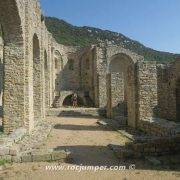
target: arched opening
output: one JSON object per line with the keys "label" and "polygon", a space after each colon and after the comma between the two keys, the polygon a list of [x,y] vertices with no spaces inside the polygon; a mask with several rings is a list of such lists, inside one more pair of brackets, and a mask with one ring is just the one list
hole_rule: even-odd
{"label": "arched opening", "polygon": [[34,107],[34,117],[36,122],[41,118],[42,112],[42,96],[41,89],[42,91],[41,78],[41,71],[40,54],[40,48],[38,36],[35,34],[34,33],[33,40],[33,91]]}
{"label": "arched opening", "polygon": [[108,106],[108,116],[117,120],[121,123],[130,125],[130,126],[134,127],[136,126],[135,107],[135,80],[134,67],[134,63],[132,59],[128,55],[124,54],[117,54],[111,58],[108,70],[107,81]]}
{"label": "arched opening", "polygon": [[[71,107],[73,105],[72,100],[73,94],[72,94],[70,95],[69,95],[64,99],[63,104],[64,107]],[[78,107],[80,107],[84,106],[84,104],[83,99],[79,96],[77,96],[77,103]]]}
{"label": "arched opening", "polygon": [[180,79],[178,79],[176,85],[176,121],[180,122]]}
{"label": "arched opening", "polygon": [[26,115],[25,113],[24,92],[25,90],[24,85],[25,74],[24,76],[25,71],[24,66],[25,62],[24,61],[24,54],[25,56],[24,49],[24,43],[22,26],[21,22],[21,18],[19,14],[22,11],[19,11],[19,1],[11,0],[0,0],[0,23],[3,28],[3,38],[4,42],[3,51],[4,73],[3,80],[4,78],[3,85],[4,83],[3,90],[3,118],[3,129],[5,133],[9,133],[18,128],[24,126],[24,120]]}

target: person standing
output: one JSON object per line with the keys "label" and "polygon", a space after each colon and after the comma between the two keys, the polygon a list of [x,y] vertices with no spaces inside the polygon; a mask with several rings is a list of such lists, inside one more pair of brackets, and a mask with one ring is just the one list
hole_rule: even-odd
{"label": "person standing", "polygon": [[77,94],[75,92],[72,97],[72,100],[73,108],[76,108],[78,104],[76,103],[78,103],[77,100],[78,102],[77,98]]}

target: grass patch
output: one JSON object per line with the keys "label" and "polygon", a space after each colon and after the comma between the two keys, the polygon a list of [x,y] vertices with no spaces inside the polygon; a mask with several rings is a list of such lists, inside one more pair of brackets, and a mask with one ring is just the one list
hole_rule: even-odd
{"label": "grass patch", "polygon": [[4,166],[5,164],[9,164],[11,162],[5,159],[0,159],[0,166]]}

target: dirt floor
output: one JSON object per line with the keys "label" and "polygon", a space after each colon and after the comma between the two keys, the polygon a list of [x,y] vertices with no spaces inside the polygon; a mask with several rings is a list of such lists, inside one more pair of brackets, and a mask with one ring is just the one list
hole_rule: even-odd
{"label": "dirt floor", "polygon": [[[72,153],[72,162],[68,163],[37,163],[17,164],[7,165],[6,169],[0,172],[0,180],[58,180],[65,179],[69,180],[80,179],[84,180],[86,179],[99,180],[103,179],[108,180],[128,180],[135,179],[142,180],[140,179],[152,180],[169,180],[180,179],[180,172],[177,170],[172,170],[166,168],[164,171],[162,167],[153,167],[147,162],[143,160],[132,160],[120,161],[116,158],[111,150],[106,146],[109,144],[115,144],[122,145],[129,140],[123,137],[117,132],[110,129],[104,128],[96,123],[98,119],[88,118],[70,118],[59,117],[55,118],[49,118],[48,121],[53,123],[54,127],[46,143],[44,143],[43,148],[52,148],[68,150]],[[88,166],[90,167],[99,168],[99,166],[110,168],[112,167],[123,166],[121,170],[99,170],[95,169],[91,170],[82,170],[80,173],[80,166],[84,168]],[[45,169],[53,166],[64,168],[62,171],[61,169],[55,170],[49,170]],[[74,171],[75,166],[79,168]],[[123,168],[126,167],[126,170]]]}

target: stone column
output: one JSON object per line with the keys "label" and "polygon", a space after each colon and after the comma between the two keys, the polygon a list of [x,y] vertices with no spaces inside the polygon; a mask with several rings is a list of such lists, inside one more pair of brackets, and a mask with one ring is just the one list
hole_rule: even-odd
{"label": "stone column", "polygon": [[105,108],[107,105],[107,96],[106,83],[107,65],[106,52],[106,48],[104,47],[98,47],[97,50],[97,65],[98,81],[98,88],[99,104],[99,108]]}
{"label": "stone column", "polygon": [[25,126],[24,125],[24,116],[25,118],[24,109],[24,58],[24,53],[22,47],[15,46],[14,44],[7,44],[4,48],[4,82],[3,109],[3,113],[4,111],[3,118],[3,124],[4,132],[8,134],[9,133],[13,131],[14,129]]}
{"label": "stone column", "polygon": [[156,62],[152,62],[154,61],[150,62],[139,62],[138,65],[138,108],[139,106],[138,113],[138,126],[141,126],[143,120],[144,121],[150,121],[151,118],[155,116],[157,108],[158,103],[157,90],[157,73]]}
{"label": "stone column", "polygon": [[25,3],[25,43],[26,41],[25,46],[25,115],[25,126],[30,133],[34,128],[34,120],[33,103],[33,69],[32,52],[32,42],[30,33],[29,28],[30,24],[29,23],[29,16],[30,18],[29,11],[29,3],[27,0]]}
{"label": "stone column", "polygon": [[107,96],[107,116],[108,118],[112,118],[112,100],[111,85],[111,74],[109,74],[111,73],[107,74],[106,78],[106,82]]}

